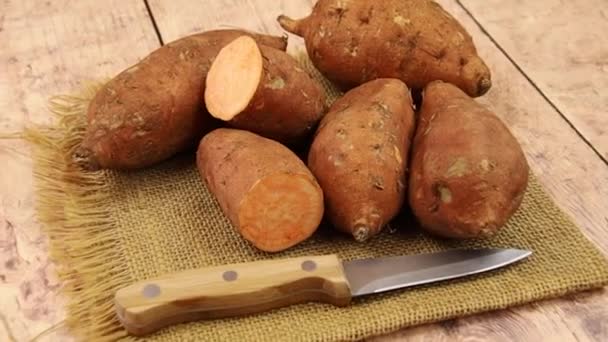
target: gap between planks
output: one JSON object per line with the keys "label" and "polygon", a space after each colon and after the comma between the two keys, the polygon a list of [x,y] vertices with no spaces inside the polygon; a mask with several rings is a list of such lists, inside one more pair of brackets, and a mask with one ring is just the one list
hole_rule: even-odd
{"label": "gap between planks", "polygon": [[576,127],[544,92],[540,88],[514,59],[506,51],[488,31],[483,26],[466,6],[459,0],[455,0],[456,2],[466,13],[470,17],[483,33],[483,34],[487,36],[494,45],[513,65],[542,97],[561,117],[569,126],[600,159],[604,164],[608,166],[608,160],[595,147]]}
{"label": "gap between planks", "polygon": [[162,35],[159,29],[155,18],[150,6],[148,2],[148,0],[143,0],[146,9],[151,22],[160,46],[164,46],[164,42],[162,36]]}

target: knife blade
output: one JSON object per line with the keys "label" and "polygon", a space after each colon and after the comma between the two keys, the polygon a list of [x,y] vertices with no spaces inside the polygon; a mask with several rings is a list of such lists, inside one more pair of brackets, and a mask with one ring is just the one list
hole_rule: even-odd
{"label": "knife blade", "polygon": [[529,256],[532,252],[518,249],[491,249],[461,250],[457,249],[437,253],[403,256],[347,261],[343,263],[345,274],[348,280],[352,295],[357,296],[375,293],[462,277],[493,270],[516,262]]}
{"label": "knife blade", "polygon": [[457,249],[434,253],[341,261],[337,255],[302,257],[234,264],[182,271],[138,282],[118,290],[113,298],[118,319],[129,333],[135,335],[145,335],[170,325],[190,321],[244,315],[312,301],[323,302],[345,307],[355,297],[473,275],[504,267],[528,257],[532,252],[518,249],[479,249],[465,250]]}

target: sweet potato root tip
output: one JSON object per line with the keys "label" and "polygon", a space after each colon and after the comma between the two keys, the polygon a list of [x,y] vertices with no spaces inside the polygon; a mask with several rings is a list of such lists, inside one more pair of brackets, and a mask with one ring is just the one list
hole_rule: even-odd
{"label": "sweet potato root tip", "polygon": [[292,19],[287,16],[283,15],[280,15],[277,19],[277,20],[282,28],[289,32],[297,35],[300,36],[302,35],[300,31],[300,20],[296,20]]}
{"label": "sweet potato root tip", "polygon": [[303,175],[285,174],[272,174],[257,182],[247,194],[241,203],[239,213],[239,220],[243,237],[260,249],[269,252],[274,252],[286,249],[310,237],[317,228],[322,218],[323,212],[323,204],[322,193],[317,185],[311,182],[309,178]]}
{"label": "sweet potato root tip", "polygon": [[227,122],[232,119],[246,108],[253,97],[261,80],[263,65],[261,52],[255,40],[247,36],[243,36],[236,39],[221,49],[210,69],[206,79],[205,102],[208,110],[213,117]]}
{"label": "sweet potato root tip", "polygon": [[491,79],[488,77],[484,77],[482,78],[481,78],[478,84],[478,88],[477,95],[480,96],[484,95],[490,89],[492,85]]}
{"label": "sweet potato root tip", "polygon": [[100,169],[100,165],[96,160],[92,151],[89,149],[79,145],[72,155],[72,158],[75,164],[87,171],[96,171]]}
{"label": "sweet potato root tip", "polygon": [[355,240],[359,242],[363,242],[367,241],[370,237],[370,228],[366,226],[356,226],[353,232],[353,236]]}

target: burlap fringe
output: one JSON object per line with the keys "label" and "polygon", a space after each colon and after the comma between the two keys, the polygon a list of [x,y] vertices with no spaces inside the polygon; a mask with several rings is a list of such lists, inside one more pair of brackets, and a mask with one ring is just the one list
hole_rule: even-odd
{"label": "burlap fringe", "polygon": [[19,132],[3,133],[0,132],[0,139],[21,139],[23,138],[23,134]]}
{"label": "burlap fringe", "polygon": [[85,172],[72,163],[70,156],[83,138],[88,104],[103,82],[87,84],[78,94],[52,97],[50,101],[50,109],[58,123],[52,127],[36,126],[27,128],[22,136],[32,144],[32,156],[34,163],[34,175],[37,198],[36,209],[44,231],[49,238],[50,257],[57,265],[57,273],[63,285],[61,292],[68,299],[65,325],[77,339],[87,341],[110,341],[125,337],[127,332],[119,327],[114,311],[112,294],[116,289],[131,282],[121,250],[110,208],[111,198],[104,172]]}

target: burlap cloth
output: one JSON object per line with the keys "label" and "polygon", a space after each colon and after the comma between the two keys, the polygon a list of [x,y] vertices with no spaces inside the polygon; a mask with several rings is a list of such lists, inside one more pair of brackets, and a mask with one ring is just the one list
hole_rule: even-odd
{"label": "burlap cloth", "polygon": [[[113,291],[132,282],[174,271],[205,266],[273,258],[334,253],[345,259],[421,253],[460,247],[509,247],[533,250],[534,254],[526,261],[497,271],[463,279],[355,299],[351,307],[339,308],[319,303],[304,304],[246,317],[197,322],[170,327],[147,338],[154,341],[301,341],[352,340],[392,331],[401,328],[510,306],[602,286],[608,282],[608,264],[604,258],[571,221],[547,196],[533,174],[522,206],[499,235],[489,240],[457,241],[438,240],[421,233],[406,213],[397,219],[378,237],[367,243],[356,243],[325,225],[309,240],[282,253],[270,254],[260,252],[247,243],[235,232],[198,176],[194,163],[194,152],[190,151],[152,168],[135,172],[107,172],[85,173],[70,165],[69,156],[82,137],[86,104],[97,88],[93,86],[74,96],[59,96],[52,99],[51,110],[60,117],[56,126],[31,128],[26,135],[33,142],[38,196],[38,214],[51,243],[52,258],[58,265],[68,302],[66,323],[71,333],[86,341],[129,339],[115,317],[112,304]],[[316,76],[320,75],[307,63],[303,63]],[[329,88],[332,100],[337,93]]]}

